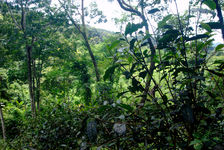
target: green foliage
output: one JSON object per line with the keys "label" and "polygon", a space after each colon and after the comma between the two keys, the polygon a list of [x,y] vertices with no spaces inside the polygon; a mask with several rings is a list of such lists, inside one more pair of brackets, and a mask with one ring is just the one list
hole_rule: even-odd
{"label": "green foliage", "polygon": [[130,23],[130,21],[126,27],[125,31],[125,35],[129,35],[127,34],[133,35],[131,34],[135,32],[138,31],[138,29],[140,29],[145,25],[141,24],[138,24]]}
{"label": "green foliage", "polygon": [[207,22],[209,23],[205,23],[207,24],[211,27],[209,28],[216,29],[222,29],[224,26],[222,25],[218,22]]}
{"label": "green foliage", "polygon": [[[66,12],[57,9],[50,5],[50,1],[29,1],[27,9],[27,33],[22,32],[14,21],[21,21],[21,8],[18,1],[12,1],[7,5],[1,5],[0,22],[0,46],[3,58],[0,62],[0,102],[3,107],[3,113],[5,124],[7,141],[0,140],[0,147],[7,149],[47,149],[51,150],[62,149],[152,149],[214,149],[223,148],[224,118],[224,70],[223,51],[224,45],[221,43],[214,46],[213,34],[216,29],[222,29],[222,25],[214,20],[202,21],[199,14],[195,16],[193,10],[183,16],[170,14],[162,15],[166,8],[159,0],[153,0],[127,4],[121,1],[130,13],[117,22],[123,24],[127,23],[124,33],[116,34],[102,30],[98,30],[87,26],[86,30],[89,42],[94,53],[97,64],[103,80],[95,82],[95,72],[84,41],[80,36],[82,28],[75,28],[71,25]],[[26,46],[32,44],[32,77],[35,103],[37,108],[36,118],[32,116],[30,109],[30,93],[27,78]],[[85,14],[102,22],[105,18],[97,8],[93,2],[90,14]],[[66,2],[62,8],[69,9],[69,13],[77,10],[79,7]],[[214,1],[206,0],[202,2],[212,11],[216,8]],[[150,25],[147,19],[154,19],[157,23],[158,27],[151,32]],[[200,28],[192,29],[194,19]],[[201,1],[196,1],[193,5],[198,6]],[[9,8],[12,10],[14,18],[10,15]],[[78,17],[74,20],[79,22]],[[24,35],[28,36],[25,40]]]}
{"label": "green foliage", "polygon": [[165,26],[167,21],[172,17],[172,15],[168,15],[162,19],[158,24],[158,28],[161,28]]}
{"label": "green foliage", "polygon": [[202,2],[206,5],[212,10],[216,9],[216,3],[212,0],[206,0]]}
{"label": "green foliage", "polygon": [[153,14],[161,10],[157,9],[159,8],[155,8],[148,11],[149,14]]}
{"label": "green foliage", "polygon": [[118,65],[114,65],[114,66],[109,67],[106,71],[103,78],[104,78],[104,80],[110,79],[111,80],[112,80],[112,76],[114,73],[117,66],[118,68]]}

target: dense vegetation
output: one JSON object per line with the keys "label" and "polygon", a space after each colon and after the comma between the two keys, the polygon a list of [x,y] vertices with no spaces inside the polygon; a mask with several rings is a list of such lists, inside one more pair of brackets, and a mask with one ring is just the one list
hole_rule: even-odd
{"label": "dense vegetation", "polygon": [[[115,0],[125,12],[120,18],[115,18],[115,22],[120,26],[121,32],[115,33],[90,27],[86,22],[93,21],[97,23],[108,21],[102,11],[98,10],[95,2],[86,7],[83,0],[59,0],[56,6],[49,0],[2,0],[0,4],[0,115],[1,122],[0,139],[0,149],[12,150],[23,149],[51,150],[62,149],[103,149],[107,150],[112,149],[122,150],[129,149],[139,150],[146,149],[207,149],[224,150],[224,43],[216,43],[214,36],[218,31],[224,40],[224,26],[222,12],[224,5],[223,0],[189,0],[189,9],[183,14],[179,13],[180,9],[175,0]],[[170,13],[171,2],[175,7],[175,14]]]}

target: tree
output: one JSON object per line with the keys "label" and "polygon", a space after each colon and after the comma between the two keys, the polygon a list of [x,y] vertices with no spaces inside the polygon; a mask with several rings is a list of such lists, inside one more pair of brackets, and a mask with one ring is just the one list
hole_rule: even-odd
{"label": "tree", "polygon": [[[80,8],[76,7],[79,5],[74,5],[75,2],[67,1],[68,2],[64,1],[63,2],[59,0],[61,7],[63,7],[66,14],[69,19],[75,27],[77,30],[81,35],[84,41],[86,48],[88,51],[95,69],[96,79],[98,81],[100,81],[100,75],[96,60],[89,42],[86,29],[85,17],[86,15],[86,8],[84,6],[84,0],[81,0]],[[80,21],[81,23],[79,25],[79,21],[78,21],[73,18],[75,14],[80,16]],[[78,4],[77,1],[76,3]]]}
{"label": "tree", "polygon": [[3,139],[6,140],[6,132],[5,121],[3,113],[3,111],[2,111],[5,106],[10,99],[10,97],[8,91],[8,77],[6,73],[7,73],[6,69],[0,68],[0,118],[1,122],[2,134]]}
{"label": "tree", "polygon": [[[140,136],[135,141],[145,141],[145,147],[158,148],[165,147],[166,143],[164,137],[169,136],[172,149],[179,147],[183,149],[191,149],[199,144],[202,147],[206,147],[205,143],[208,139],[199,140],[197,135],[201,135],[202,121],[201,117],[207,114],[211,114],[211,109],[205,105],[209,103],[204,97],[207,93],[205,82],[207,77],[205,71],[207,67],[208,49],[212,43],[211,35],[212,30],[201,22],[200,33],[196,27],[196,35],[192,30],[190,18],[192,18],[191,9],[187,15],[186,20],[184,20],[185,17],[180,15],[176,1],[173,2],[176,6],[177,13],[173,15],[169,14],[159,21],[157,31],[160,31],[156,38],[156,47],[152,48],[153,43],[145,40],[152,37],[147,29],[145,16],[149,15],[153,15],[161,10],[157,8],[149,8],[155,4],[160,4],[160,1],[133,1],[117,0],[121,8],[129,12],[134,16],[141,18],[141,22],[136,24],[129,22],[126,27],[123,40],[127,43],[121,42],[114,47],[122,46],[117,53],[116,64],[108,69],[104,74],[114,73],[115,68],[119,66],[126,78],[130,80],[131,84],[127,90],[128,92],[121,93],[121,95],[129,93],[136,95],[136,102],[144,103],[138,107],[137,113],[141,113],[141,117],[146,113],[143,109],[149,109],[149,116],[154,115],[160,123],[159,127],[153,129],[150,118],[146,119],[146,123],[141,124],[146,128],[149,135],[144,137]],[[163,136],[158,136],[152,131],[155,129],[164,132],[167,127],[173,131],[166,131]],[[147,86],[143,88],[142,84],[148,83],[151,79],[153,83],[150,90],[145,90]],[[146,69],[149,64],[151,69],[157,71],[156,75],[151,76],[150,69]],[[215,49],[222,49],[223,45],[222,43]],[[174,127],[175,124],[184,127],[182,128]],[[200,14],[196,25],[199,26]],[[148,32],[148,36],[144,36],[144,31]],[[184,146],[181,141],[186,141],[186,145]],[[179,137],[185,133],[188,133],[183,137]],[[149,45],[149,51],[145,46]],[[151,58],[149,63],[146,59]],[[222,97],[222,93],[218,96],[218,97]],[[145,30],[141,29],[145,26]],[[137,99],[141,96],[141,100]],[[143,105],[147,102],[147,106]],[[153,146],[154,144],[160,147]],[[203,1],[200,5],[204,4]],[[221,127],[220,123],[218,126]]]}
{"label": "tree", "polygon": [[[44,55],[43,51],[47,49],[47,39],[58,30],[60,21],[60,14],[53,16],[54,11],[50,9],[50,1],[38,1],[35,0],[31,1],[20,1],[6,2],[9,14],[16,28],[21,35],[22,39],[21,40],[26,50],[26,57],[28,79],[30,98],[32,115],[35,117],[36,111],[36,102],[39,110],[40,94],[40,86],[41,72],[43,68],[43,64],[47,57],[42,55]],[[57,24],[54,22],[56,21],[55,16],[56,16],[58,20]],[[40,7],[43,10],[39,10]],[[45,11],[49,13],[47,15]]]}
{"label": "tree", "polygon": [[[92,3],[90,11],[84,7],[84,0],[77,1],[65,0],[60,1],[60,6],[52,6],[49,1],[27,1],[16,0],[9,3],[1,2],[0,25],[0,50],[3,56],[0,60],[0,102],[5,106],[0,108],[0,115],[3,139],[7,136],[7,142],[0,140],[0,147],[11,149],[129,149],[223,149],[224,121],[223,103],[224,95],[224,77],[223,44],[214,44],[214,29],[222,29],[223,24],[214,20],[217,12],[217,5],[214,0],[193,0],[189,2],[189,10],[183,13],[179,12],[177,0],[171,2],[177,7],[174,13],[169,13],[166,4],[171,1],[151,0],[117,0],[118,5],[128,14],[120,20],[126,27],[119,34],[91,28],[87,25],[88,17],[92,18],[97,17],[102,22],[102,13],[96,8],[96,4]],[[35,113],[30,111],[29,105],[30,85],[33,91],[34,108],[39,107],[38,117],[28,117]],[[105,70],[102,81],[99,72]],[[26,80],[30,76],[32,83]],[[220,0],[218,4],[223,5]],[[41,107],[39,101],[42,100]]]}
{"label": "tree", "polygon": [[5,123],[2,110],[2,105],[1,103],[0,110],[0,116],[2,129],[2,135],[4,140],[6,140],[6,134]]}
{"label": "tree", "polygon": [[[213,0],[215,3],[217,13],[218,19],[219,17],[219,22],[221,25],[222,27],[224,24],[223,17],[222,13],[221,6],[220,2],[217,0]],[[224,39],[224,27],[221,28],[222,33],[223,41]]]}

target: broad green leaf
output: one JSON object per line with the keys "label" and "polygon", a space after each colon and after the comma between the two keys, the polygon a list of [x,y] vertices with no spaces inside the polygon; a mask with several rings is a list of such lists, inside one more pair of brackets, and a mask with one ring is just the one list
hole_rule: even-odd
{"label": "broad green leaf", "polygon": [[139,73],[139,77],[143,78],[144,80],[147,74],[147,71],[144,71]]}
{"label": "broad green leaf", "polygon": [[129,55],[128,58],[128,62],[131,63],[132,63],[134,59],[133,58],[133,57]]}
{"label": "broad green leaf", "polygon": [[123,91],[125,92],[118,93],[117,98],[121,97],[123,95],[128,92],[130,91]]}
{"label": "broad green leaf", "polygon": [[130,21],[126,27],[125,32],[125,36],[129,35],[128,34],[132,35],[132,33],[137,31],[137,30],[142,28],[144,25],[143,23],[139,24],[133,24],[135,23],[131,24]]}
{"label": "broad green leaf", "polygon": [[178,30],[175,30],[171,29],[167,31],[163,34],[163,35],[161,39],[159,39],[158,43],[158,47],[157,48],[159,49],[166,48],[168,43],[173,41],[177,39],[178,35],[180,34]]}
{"label": "broad green leaf", "polygon": [[189,15],[188,14],[187,19],[197,17],[194,15]]}
{"label": "broad green leaf", "polygon": [[99,107],[98,110],[100,113],[104,112],[108,109],[112,108],[112,106],[110,105],[103,105]]}
{"label": "broad green leaf", "polygon": [[152,37],[149,33],[148,33],[144,36],[143,41],[148,39]]}
{"label": "broad green leaf", "polygon": [[218,44],[220,45],[216,46],[215,51],[223,50],[224,46],[224,44]]}
{"label": "broad green leaf", "polygon": [[209,25],[205,23],[201,23],[201,27],[209,32],[211,32],[212,31]]}
{"label": "broad green leaf", "polygon": [[165,29],[173,29],[173,27],[174,26],[170,25],[167,24],[162,27]]}
{"label": "broad green leaf", "polygon": [[130,71],[130,72],[132,75],[135,71],[134,70],[137,64],[138,63],[134,63],[131,68]]}
{"label": "broad green leaf", "polygon": [[202,141],[198,139],[193,140],[195,141],[191,141],[189,145],[191,145],[189,146],[193,145],[195,150],[201,150],[203,145]]}
{"label": "broad green leaf", "polygon": [[146,50],[148,49],[144,50],[143,54],[145,57],[149,57],[148,50]]}
{"label": "broad green leaf", "polygon": [[214,40],[215,39],[211,39],[209,40],[204,43],[200,43],[197,47],[197,52],[199,52],[204,48],[205,48],[209,45],[211,45]]}
{"label": "broad green leaf", "polygon": [[132,24],[129,22],[126,27],[125,30],[125,36],[126,36],[132,32],[130,31],[132,28]]}
{"label": "broad green leaf", "polygon": [[216,22],[207,22],[209,23],[205,23],[209,25],[211,29],[220,29],[224,28],[224,25],[220,24],[222,23]]}
{"label": "broad green leaf", "polygon": [[158,23],[158,28],[162,28],[165,24],[166,26],[166,22],[173,16],[171,14],[166,16],[163,18],[163,20]]}
{"label": "broad green leaf", "polygon": [[224,74],[216,71],[215,70],[205,69],[211,73],[216,75],[220,77],[224,77]]}
{"label": "broad green leaf", "polygon": [[193,145],[201,143],[201,140],[197,139],[196,139],[192,141],[191,141],[189,145]]}
{"label": "broad green leaf", "polygon": [[171,74],[175,77],[179,75],[178,74],[182,72],[184,74],[188,73],[189,74],[195,74],[194,70],[189,68],[181,67],[179,68],[177,68],[175,69],[173,74]]}
{"label": "broad green leaf", "polygon": [[139,91],[143,91],[144,89],[139,81],[138,81],[134,78],[132,78],[132,85],[133,89],[132,89],[134,92]]}
{"label": "broad green leaf", "polygon": [[131,73],[127,71],[126,71],[122,73],[124,74],[122,75],[125,75],[126,79],[129,79],[131,77]]}
{"label": "broad green leaf", "polygon": [[119,104],[117,105],[124,109],[128,110],[130,112],[134,111],[133,110],[133,109],[130,105],[124,104]]}
{"label": "broad green leaf", "polygon": [[157,9],[159,8],[155,8],[150,10],[149,9],[148,14],[153,14],[161,10]]}
{"label": "broad green leaf", "polygon": [[115,48],[115,47],[119,45],[120,41],[121,40],[115,40],[117,41],[113,41],[111,45],[107,47],[109,51],[110,50],[111,50]]}
{"label": "broad green leaf", "polygon": [[212,0],[205,0],[203,3],[209,7],[209,8],[213,10],[216,9],[216,3]]}
{"label": "broad green leaf", "polygon": [[199,34],[199,35],[191,37],[192,38],[186,38],[186,41],[191,41],[205,38],[209,38],[209,35],[205,34]]}
{"label": "broad green leaf", "polygon": [[214,64],[224,64],[224,60],[216,60],[215,59]]}
{"label": "broad green leaf", "polygon": [[213,93],[209,91],[206,91],[206,92],[211,98],[215,99],[217,96]]}
{"label": "broad green leaf", "polygon": [[130,42],[130,50],[133,50],[135,42],[138,40],[134,38],[134,40],[133,38]]}
{"label": "broad green leaf", "polygon": [[106,70],[106,71],[103,78],[104,78],[104,81],[111,78],[114,73],[114,72],[116,68],[117,67],[120,65],[115,65],[110,67]]}

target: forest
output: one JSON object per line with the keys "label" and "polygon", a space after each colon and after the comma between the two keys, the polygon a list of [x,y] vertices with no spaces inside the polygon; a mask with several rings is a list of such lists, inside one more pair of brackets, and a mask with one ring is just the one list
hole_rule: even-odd
{"label": "forest", "polygon": [[123,13],[113,18],[114,24],[119,28],[119,32],[92,27],[91,22],[97,24],[106,23],[109,19],[98,6],[95,0],[0,0],[0,7],[0,146],[0,150],[224,150],[224,23],[223,18],[224,0],[188,0],[189,8],[181,12],[180,0],[100,0],[111,3],[111,7],[116,4]]}

